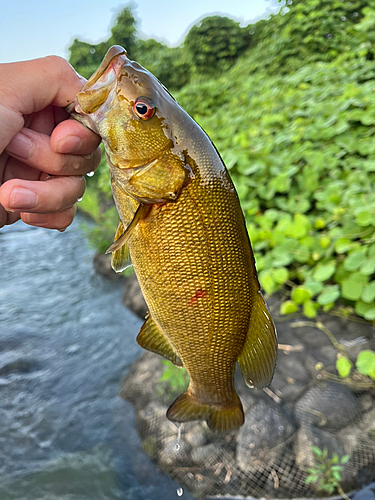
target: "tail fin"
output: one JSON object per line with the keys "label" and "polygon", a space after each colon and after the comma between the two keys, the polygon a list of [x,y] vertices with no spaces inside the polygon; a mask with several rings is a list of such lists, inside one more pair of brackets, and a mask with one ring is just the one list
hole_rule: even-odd
{"label": "tail fin", "polygon": [[194,396],[190,394],[188,390],[179,396],[170,407],[167,412],[168,419],[178,422],[184,422],[204,419],[212,430],[219,432],[229,431],[240,427],[244,422],[244,415],[242,405],[237,394],[234,392],[235,398],[234,403],[229,406],[222,406],[203,403],[197,400]]}

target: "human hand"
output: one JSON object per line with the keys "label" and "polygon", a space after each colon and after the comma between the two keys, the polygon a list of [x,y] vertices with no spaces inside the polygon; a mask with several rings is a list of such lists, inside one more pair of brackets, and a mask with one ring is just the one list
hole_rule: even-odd
{"label": "human hand", "polygon": [[64,59],[54,56],[50,56],[42,59],[0,65],[0,227],[6,224],[11,224],[20,218],[27,224],[54,229],[64,230],[73,220],[76,209],[76,201],[83,195],[85,188],[84,174],[94,170],[100,162],[101,152],[99,147],[100,138],[77,121],[70,119],[68,113],[62,109],[72,101],[85,82]]}

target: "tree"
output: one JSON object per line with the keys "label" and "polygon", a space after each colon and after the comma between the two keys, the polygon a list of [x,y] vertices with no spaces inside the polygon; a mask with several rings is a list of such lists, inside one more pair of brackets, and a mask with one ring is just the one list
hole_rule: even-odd
{"label": "tree", "polygon": [[131,55],[135,52],[137,42],[136,31],[136,21],[133,14],[132,10],[133,9],[129,6],[121,10],[119,14],[117,15],[115,23],[111,30],[111,36],[108,41],[109,45],[119,45],[126,49],[127,53]]}
{"label": "tree", "polygon": [[234,63],[237,58],[250,44],[251,36],[248,30],[239,26],[239,23],[226,17],[215,16],[205,18],[193,26],[185,37],[184,46],[189,53],[193,63],[198,73],[213,73],[227,69]]}

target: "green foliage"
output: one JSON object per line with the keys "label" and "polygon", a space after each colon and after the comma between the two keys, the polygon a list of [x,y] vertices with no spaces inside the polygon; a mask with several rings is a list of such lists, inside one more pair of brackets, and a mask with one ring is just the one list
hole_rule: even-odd
{"label": "green foliage", "polygon": [[163,359],[164,370],[159,380],[159,384],[160,392],[164,394],[168,397],[175,397],[186,390],[189,382],[189,377],[185,369],[178,367],[171,362]]}
{"label": "green foliage", "polygon": [[69,61],[78,72],[87,79],[94,73],[100,64],[105,54],[110,46],[108,43],[104,42],[97,44],[92,44],[75,39],[69,49],[70,53]]}
{"label": "green foliage", "polygon": [[312,483],[316,483],[319,490],[332,494],[338,489],[339,493],[341,489],[340,484],[343,465],[349,461],[351,455],[345,455],[340,458],[336,453],[333,453],[331,458],[328,457],[328,452],[326,448],[322,450],[315,446],[312,446],[315,462],[315,467],[308,469],[309,474],[305,481],[306,484]]}
{"label": "green foliage", "polygon": [[211,17],[207,17],[195,24],[189,31],[184,40],[184,46],[190,55],[195,71],[199,74],[214,74],[228,69],[250,44],[251,36],[247,28],[240,28],[239,23],[226,17],[216,16]]}
{"label": "green foliage", "polygon": [[352,364],[348,357],[342,355],[338,355],[336,363],[336,368],[340,377],[343,378],[348,377],[350,374],[352,366]]}
{"label": "green foliage", "polygon": [[356,367],[361,374],[369,376],[373,380],[375,380],[375,352],[370,350],[364,350],[359,353],[356,363]]}
{"label": "green foliage", "polygon": [[116,18],[115,24],[111,29],[111,36],[107,42],[109,46],[114,45],[119,45],[125,48],[130,55],[135,50],[136,44],[136,21],[133,14],[132,9],[129,5],[120,11]]}
{"label": "green foliage", "polygon": [[169,89],[179,89],[189,82],[191,70],[191,62],[185,51],[180,47],[171,48],[165,45],[152,39],[146,40],[138,40],[134,56],[138,62],[152,73]]}
{"label": "green foliage", "polygon": [[[371,350],[362,350],[358,355],[355,365],[357,369],[360,374],[368,376],[373,380],[375,380],[375,352]],[[338,354],[336,362],[336,368],[340,377],[343,378],[348,377],[351,373],[352,368],[352,364],[348,357],[342,354]]]}
{"label": "green foliage", "polygon": [[[172,49],[154,40],[141,40],[135,36],[133,51],[135,56],[163,82],[176,89],[182,87],[176,94],[177,100],[205,129],[221,153],[237,188],[245,214],[262,287],[269,294],[282,289],[288,294],[280,312],[285,314],[301,311],[312,319],[319,310],[327,311],[340,302],[368,320],[375,321],[375,140],[375,72],[373,63],[375,42],[375,0],[295,0],[281,3],[281,12],[244,29],[234,22],[217,16],[207,18],[190,30],[182,47]],[[86,204],[100,203],[100,214],[106,214],[110,197],[109,184],[104,185],[100,171],[89,182],[88,190],[97,190],[97,196],[88,196]],[[71,58],[77,64],[96,65],[97,52],[90,51],[91,45],[75,40]],[[134,34],[134,19],[128,12],[124,18],[129,29],[126,33]],[[231,40],[222,49],[216,35],[223,37],[229,35]],[[207,67],[205,80],[193,77]],[[215,66],[218,70],[213,79],[207,76]],[[120,36],[121,31],[118,25],[111,37]],[[99,52],[105,50],[103,44],[94,48]],[[228,68],[238,56],[237,64]]]}
{"label": "green foliage", "polygon": [[[367,17],[349,15],[345,24],[340,17],[343,2],[310,1],[291,4],[289,13],[273,17],[262,25],[262,33],[255,47],[247,52],[229,72],[218,79],[184,87],[176,96],[179,101],[205,129],[221,153],[237,188],[245,214],[256,259],[260,282],[266,293],[273,293],[282,288],[290,291],[292,301],[282,307],[282,313],[294,312],[298,307],[309,317],[314,317],[320,308],[327,311],[340,300],[353,308],[357,314],[369,320],[375,319],[375,149],[375,101],[374,94],[375,76],[369,42],[363,45],[354,37]],[[304,25],[315,12],[324,12],[333,4],[331,22],[343,23],[347,31],[338,31],[342,40],[346,37],[352,48],[346,52],[327,54],[327,50],[315,51],[298,60],[299,70],[285,74],[289,62],[279,46],[284,30],[298,29],[305,31]],[[304,46],[294,30],[293,37],[289,37],[297,52]],[[287,271],[280,281],[278,271]],[[271,27],[279,30],[270,36]],[[357,3],[352,2],[353,9],[359,9]],[[322,38],[321,43],[332,43]],[[272,65],[274,75],[268,72]]]}

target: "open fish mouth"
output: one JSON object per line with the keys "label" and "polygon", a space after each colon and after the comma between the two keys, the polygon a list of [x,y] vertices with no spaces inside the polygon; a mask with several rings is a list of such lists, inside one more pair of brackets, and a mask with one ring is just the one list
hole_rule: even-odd
{"label": "open fish mouth", "polygon": [[121,46],[114,45],[107,53],[99,67],[86,83],[80,92],[85,92],[91,90],[95,90],[113,84],[119,75],[124,64],[128,59],[126,51]]}
{"label": "open fish mouth", "polygon": [[96,71],[77,94],[76,98],[70,105],[65,108],[68,113],[72,114],[79,120],[76,113],[89,115],[97,111],[100,106],[105,103],[110,93],[115,87],[115,83],[119,77],[122,68],[124,64],[128,59],[125,49],[119,46],[113,46],[107,53],[101,64]]}

